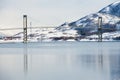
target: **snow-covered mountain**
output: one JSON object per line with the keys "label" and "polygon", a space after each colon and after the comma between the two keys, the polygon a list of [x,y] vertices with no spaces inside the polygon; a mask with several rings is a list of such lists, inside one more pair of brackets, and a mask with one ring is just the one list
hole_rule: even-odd
{"label": "snow-covered mountain", "polygon": [[[98,34],[97,36],[98,30],[98,18],[101,17],[102,17],[102,22],[103,40],[106,41],[120,40],[120,1],[116,1],[118,2],[115,2],[102,9],[96,13],[91,14],[84,17],[76,21],[70,23],[66,22],[59,26],[55,28],[51,29],[46,29],[38,30],[40,29],[32,31],[32,33],[28,33],[28,41],[98,41]],[[23,41],[23,32],[19,32],[21,33],[18,33],[12,36],[15,41],[17,40],[19,41]]]}
{"label": "snow-covered mountain", "polygon": [[[102,9],[96,13],[91,14],[84,17],[76,21],[70,23],[66,22],[52,30],[41,30],[43,31],[37,30],[32,33],[33,34],[28,34],[28,38],[30,39],[39,41],[40,40],[53,40],[51,41],[58,40],[66,40],[64,41],[71,40],[77,40],[81,41],[85,39],[90,40],[98,40],[98,35],[96,34],[98,31],[98,18],[101,17],[102,17],[102,21],[103,35],[104,40],[119,39],[120,41],[120,1],[116,1],[118,2],[115,2]],[[22,34],[18,34],[16,36],[20,35]]]}
{"label": "snow-covered mountain", "polygon": [[120,1],[117,1],[113,3],[104,8],[99,11],[99,13],[101,13],[113,15],[119,17],[120,17]]}
{"label": "snow-covered mountain", "polygon": [[110,32],[118,30],[120,30],[120,1],[116,1],[118,2],[115,2],[102,9],[96,13],[91,14],[84,17],[76,21],[62,25],[57,28],[58,30],[62,30],[73,29],[78,30],[79,34],[87,35],[88,34],[97,32],[98,26],[98,17],[102,17],[102,23],[103,31],[106,32]]}

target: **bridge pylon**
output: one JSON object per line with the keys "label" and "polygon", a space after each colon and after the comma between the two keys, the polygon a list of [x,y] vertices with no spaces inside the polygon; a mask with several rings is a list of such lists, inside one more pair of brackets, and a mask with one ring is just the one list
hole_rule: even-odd
{"label": "bridge pylon", "polygon": [[102,42],[102,17],[99,17],[98,20],[98,42]]}
{"label": "bridge pylon", "polygon": [[27,15],[23,15],[23,43],[27,43]]}

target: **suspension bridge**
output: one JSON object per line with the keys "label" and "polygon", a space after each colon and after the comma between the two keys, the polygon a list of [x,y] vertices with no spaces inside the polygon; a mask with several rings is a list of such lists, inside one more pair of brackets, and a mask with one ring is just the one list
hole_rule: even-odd
{"label": "suspension bridge", "polygon": [[[23,27],[19,28],[10,28],[0,29],[0,33],[2,31],[3,32],[9,30],[12,32],[14,30],[21,30],[23,33],[23,43],[27,43],[28,41],[28,29],[31,34],[32,32],[32,30],[36,29],[37,31],[37,29],[41,30],[46,29],[55,29],[55,26],[41,26],[33,27],[31,22],[29,28],[28,26],[27,15],[23,15]],[[114,29],[107,28],[103,28],[102,25],[102,17],[98,17],[98,32],[96,33],[98,36],[97,40],[99,41],[97,42],[102,42],[103,36],[102,38],[103,30],[112,30]],[[78,38],[83,38],[81,37],[75,37]],[[11,36],[7,37],[10,38],[11,38]],[[89,37],[85,38],[88,39]],[[63,39],[65,39],[64,37]],[[89,35],[89,34],[88,33],[88,35]],[[41,34],[41,36],[42,36],[42,35]],[[13,38],[13,37],[12,36],[12,38]],[[70,38],[71,38],[71,37],[70,36]],[[92,38],[90,38],[90,39],[91,39]],[[96,38],[95,37],[95,39],[96,39]]]}

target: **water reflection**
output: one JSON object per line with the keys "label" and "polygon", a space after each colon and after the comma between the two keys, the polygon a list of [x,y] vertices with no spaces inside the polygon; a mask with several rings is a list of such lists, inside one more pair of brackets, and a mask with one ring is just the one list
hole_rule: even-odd
{"label": "water reflection", "polygon": [[[48,49],[42,48],[43,49],[37,48],[29,48],[28,45],[24,45],[24,48],[11,48],[11,52],[13,49],[13,54],[0,54],[0,80],[120,80],[120,55],[119,48],[113,50],[112,46],[106,49],[105,50],[104,46],[100,47],[102,46],[97,47],[95,50],[90,50],[90,49],[88,50],[93,52],[90,52],[86,53],[88,54],[83,54],[83,50],[80,49],[83,47],[77,48],[69,49],[69,47],[63,48],[61,48],[61,50],[52,49]],[[14,53],[14,49],[18,51],[18,53]],[[88,52],[85,50],[84,50],[84,53]],[[61,54],[60,54],[61,52],[65,52]],[[3,50],[3,49],[4,48],[0,49]],[[112,47],[112,51],[111,49]]]}
{"label": "water reflection", "polygon": [[27,80],[27,77],[29,65],[28,54],[28,48],[27,44],[25,44],[23,50],[23,55],[24,63],[23,61],[24,65],[24,80]]}
{"label": "water reflection", "polygon": [[110,71],[111,75],[110,75],[112,80],[120,80],[120,55],[110,55]]}
{"label": "water reflection", "polygon": [[27,73],[28,69],[28,54],[24,54],[24,72]]}

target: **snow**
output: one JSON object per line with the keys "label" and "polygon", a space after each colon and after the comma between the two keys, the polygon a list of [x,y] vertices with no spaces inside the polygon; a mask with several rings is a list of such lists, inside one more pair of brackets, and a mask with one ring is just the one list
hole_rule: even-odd
{"label": "snow", "polygon": [[53,33],[47,34],[47,37],[59,37],[63,36],[63,33],[61,32],[57,32]]}
{"label": "snow", "polygon": [[[120,17],[119,11],[120,13],[120,7],[119,9],[120,5],[119,6],[120,2],[120,1],[117,1],[113,3],[114,4],[109,5],[101,10],[97,13],[91,14],[84,17],[76,21],[75,22],[75,27],[79,27],[79,29],[81,25],[82,28],[87,27],[92,27],[90,28],[94,29],[89,32],[93,33],[97,32],[97,27],[96,27],[98,23],[98,17],[102,17],[102,24],[107,24],[116,25],[116,29],[119,30],[119,31],[109,32],[104,33],[102,34],[103,38],[103,41],[113,41],[113,38],[120,37],[120,29],[120,24],[117,23],[120,21],[119,17]],[[75,41],[75,39],[79,37],[80,36],[82,35],[78,34],[76,30],[72,29],[68,22],[65,22],[65,23],[61,25],[56,28],[50,29],[43,28],[45,29],[43,29],[39,28],[41,29],[32,30],[32,32],[28,32],[28,42],[38,42],[42,41],[42,42],[46,41],[44,42],[54,41],[55,38],[59,39],[55,41]],[[19,32],[19,33],[12,36],[13,37],[21,37],[18,39],[11,39],[13,40],[6,39],[4,37],[6,37],[6,35],[5,35],[1,33],[0,32],[0,37],[1,37],[4,38],[4,39],[1,39],[0,42],[22,42],[23,40],[23,32]],[[77,41],[93,41],[98,41],[98,35],[94,34],[93,35],[87,36],[84,37],[86,38],[78,39]],[[115,11],[113,10],[111,9],[115,9]],[[74,27],[73,25],[72,27]],[[108,25],[107,27],[109,27]],[[116,7],[117,6],[119,7]],[[111,12],[112,11],[114,12]]]}
{"label": "snow", "polygon": [[120,2],[120,1],[117,1],[113,3],[112,6],[115,6],[119,4]]}
{"label": "snow", "polygon": [[110,8],[111,7],[106,7],[105,11],[106,9],[106,12],[109,12]]}
{"label": "snow", "polygon": [[[60,31],[53,30],[52,33],[47,33],[50,31],[48,30],[49,31],[44,30],[46,31],[43,30],[42,32],[38,33],[36,33],[36,31],[32,33],[35,35],[37,34],[39,36],[30,37],[28,38],[28,42],[48,42],[55,41],[51,38],[59,37],[57,38],[61,37],[65,37],[67,38],[70,37],[74,37],[66,40],[62,40],[62,39],[56,41],[77,41],[73,38],[76,38],[78,35],[76,30],[72,30]],[[102,34],[103,38],[103,41],[114,41],[113,38],[120,37],[120,31],[116,31],[114,32],[107,32]],[[87,36],[84,38],[77,40],[78,41],[98,41],[98,35],[94,34],[94,35]],[[23,36],[22,32],[17,35],[15,36],[21,36],[21,38],[19,39],[5,40],[0,40],[0,43],[15,42],[23,42]],[[44,32],[44,36],[39,35],[42,33],[43,34]]]}
{"label": "snow", "polygon": [[[113,38],[120,37],[120,31],[117,31],[113,32],[107,32],[102,34],[103,41],[113,41]],[[90,37],[93,41],[93,39],[97,39],[98,37],[98,35],[93,35],[86,37],[89,39]]]}

